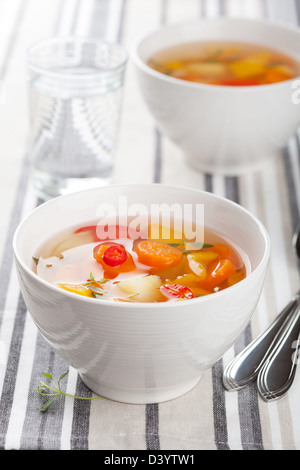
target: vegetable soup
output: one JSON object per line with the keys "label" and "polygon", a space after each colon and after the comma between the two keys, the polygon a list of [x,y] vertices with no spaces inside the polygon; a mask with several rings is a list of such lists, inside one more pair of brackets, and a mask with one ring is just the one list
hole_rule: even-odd
{"label": "vegetable soup", "polygon": [[120,302],[163,302],[185,300],[211,294],[231,286],[245,278],[250,269],[247,256],[241,249],[211,230],[204,230],[204,243],[186,241],[184,234],[180,239],[174,228],[170,230],[168,239],[162,237],[162,226],[149,226],[148,237],[133,239],[129,237],[128,227],[117,227],[115,239],[104,240],[98,239],[97,224],[88,224],[62,233],[48,241],[33,257],[33,270],[43,279],[67,291],[96,299]]}
{"label": "vegetable soup", "polygon": [[175,78],[189,81],[216,85],[233,86],[247,86],[271,84],[295,78],[300,75],[300,63],[281,52],[254,44],[227,42],[199,42],[179,45],[158,52],[149,59],[148,65],[157,71]]}

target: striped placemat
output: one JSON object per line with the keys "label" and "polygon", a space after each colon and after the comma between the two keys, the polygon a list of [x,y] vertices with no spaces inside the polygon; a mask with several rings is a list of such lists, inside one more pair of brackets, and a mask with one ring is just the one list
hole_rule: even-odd
{"label": "striped placemat", "polygon": [[[40,335],[26,310],[18,285],[12,254],[12,236],[20,220],[39,203],[32,189],[30,177],[30,158],[27,153],[28,117],[25,65],[25,52],[28,45],[35,40],[52,35],[95,35],[122,42],[130,49],[137,36],[160,25],[201,17],[228,16],[262,18],[298,25],[300,21],[300,2],[296,0],[53,0],[2,0],[0,4],[0,85],[4,91],[0,104],[1,162],[0,182],[1,210],[0,255],[2,259],[0,272],[0,449],[53,450],[240,450],[300,450],[300,378],[298,373],[293,387],[282,400],[266,404],[259,399],[255,387],[250,386],[237,393],[225,393],[221,380],[223,368],[249,341],[265,328],[299,287],[299,271],[291,247],[292,236],[300,217],[300,142],[298,134],[289,141],[280,159],[269,163],[259,172],[238,177],[223,177],[198,173],[186,167],[180,151],[158,131],[141,97],[130,60],[127,69],[120,138],[115,173],[115,183],[167,183],[207,190],[227,197],[241,204],[260,218],[270,233],[272,248],[270,267],[261,299],[251,323],[235,344],[213,368],[205,372],[199,384],[186,395],[166,403],[146,405],[128,405],[105,400],[85,402],[62,397],[45,413],[40,412],[41,398],[36,391],[43,372],[50,372],[57,379],[69,366],[56,354]],[[68,393],[87,396],[92,395],[78,377],[76,371],[71,368],[64,382]]]}

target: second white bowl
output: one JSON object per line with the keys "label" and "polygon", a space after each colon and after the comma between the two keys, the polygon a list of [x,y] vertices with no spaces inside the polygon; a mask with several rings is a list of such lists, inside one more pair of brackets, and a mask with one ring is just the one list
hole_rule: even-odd
{"label": "second white bowl", "polygon": [[160,130],[182,149],[188,162],[194,167],[202,171],[224,174],[238,174],[260,167],[267,159],[278,155],[289,137],[295,132],[300,123],[300,107],[291,99],[296,90],[292,88],[293,80],[269,85],[241,87],[216,86],[179,80],[156,71],[146,64],[150,57],[158,51],[179,44],[201,41],[224,41],[251,42],[279,50],[299,60],[300,56],[300,30],[292,27],[274,24],[266,21],[222,18],[221,19],[201,20],[164,27],[140,39],[132,50],[132,57],[136,67],[138,80],[143,97]]}

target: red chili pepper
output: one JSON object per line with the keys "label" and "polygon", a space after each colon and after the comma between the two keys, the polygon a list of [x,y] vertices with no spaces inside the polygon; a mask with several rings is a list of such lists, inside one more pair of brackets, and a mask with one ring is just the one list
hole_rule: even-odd
{"label": "red chili pepper", "polygon": [[122,246],[118,245],[112,245],[107,248],[103,254],[103,261],[108,265],[114,267],[118,266],[124,263],[127,259],[127,255],[126,251]]}
{"label": "red chili pepper", "polygon": [[99,251],[101,246],[104,245],[108,247],[113,245],[116,246],[120,246],[120,245],[114,242],[103,242],[97,245],[93,248],[93,256],[97,261],[97,255]]}
{"label": "red chili pepper", "polygon": [[[110,229],[114,239],[123,238],[129,238],[128,231],[128,227],[124,226],[117,225],[113,226],[107,226],[89,225],[91,226],[87,226],[81,227],[75,231],[75,233],[79,233],[87,231],[89,231],[93,233],[95,241],[101,240],[105,240],[109,241],[109,237]],[[102,237],[100,236],[103,235]]]}
{"label": "red chili pepper", "polygon": [[187,287],[183,285],[175,284],[168,284],[170,285],[165,285],[160,287],[161,292],[168,297],[172,297],[184,299],[190,299],[194,297],[192,291]]}
{"label": "red chili pepper", "polygon": [[[259,85],[260,83],[258,80],[254,79],[226,79],[219,82],[219,85],[230,86],[252,86]],[[216,84],[218,84],[217,81]]]}

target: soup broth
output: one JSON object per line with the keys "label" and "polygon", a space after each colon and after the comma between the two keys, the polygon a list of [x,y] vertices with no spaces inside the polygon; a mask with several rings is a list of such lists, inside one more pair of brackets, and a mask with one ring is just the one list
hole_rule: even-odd
{"label": "soup broth", "polygon": [[175,78],[190,81],[215,85],[232,86],[252,86],[276,83],[292,79],[300,75],[300,63],[281,52],[254,44],[227,42],[198,42],[179,45],[158,52],[149,59],[148,65],[157,71]]}
{"label": "soup broth", "polygon": [[[147,237],[135,239],[130,238],[126,227],[127,236],[124,237],[124,226],[122,230],[122,238],[119,238],[120,230],[115,239],[104,240],[98,239],[96,223],[87,225],[63,232],[50,240],[33,256],[33,270],[43,279],[61,288],[73,293],[97,299],[102,299],[120,302],[165,302],[186,300],[214,293],[231,286],[244,279],[250,268],[247,256],[231,242],[213,231],[206,229],[204,243],[187,242],[184,235],[179,239],[175,232],[171,229],[169,238],[150,237],[154,232],[150,226]],[[162,233],[161,225],[158,234]]]}

